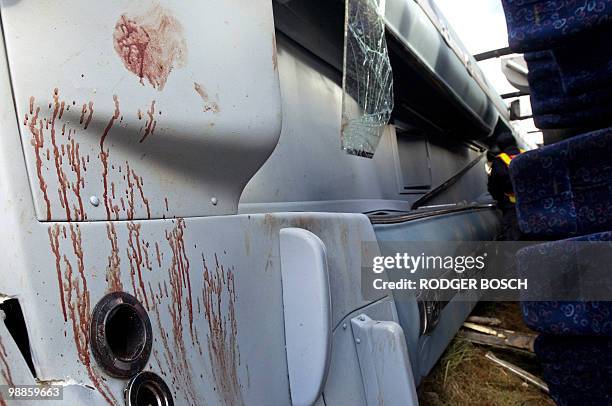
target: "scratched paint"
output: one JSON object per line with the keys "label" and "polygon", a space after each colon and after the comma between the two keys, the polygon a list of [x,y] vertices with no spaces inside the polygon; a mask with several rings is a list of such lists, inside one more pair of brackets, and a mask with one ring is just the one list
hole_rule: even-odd
{"label": "scratched paint", "polygon": [[187,49],[186,42],[183,36],[183,29],[180,23],[169,11],[159,6],[155,6],[145,13],[140,15],[131,15],[123,14],[117,21],[113,35],[114,48],[128,70],[138,76],[143,85],[145,80],[153,87],[161,91],[164,87],[172,70],[184,66],[187,58]]}

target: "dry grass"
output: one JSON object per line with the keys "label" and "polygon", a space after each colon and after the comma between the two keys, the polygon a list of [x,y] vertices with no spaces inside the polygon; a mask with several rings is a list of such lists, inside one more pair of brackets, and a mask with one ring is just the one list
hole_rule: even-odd
{"label": "dry grass", "polygon": [[[419,387],[419,398],[421,406],[503,405],[501,406],[536,405],[554,406],[554,402],[545,394],[538,389],[523,382],[523,380],[493,363],[484,357],[491,348],[477,346],[461,339],[455,338],[432,371]],[[491,303],[478,306],[473,314],[501,319],[504,328],[519,331],[528,331],[522,322],[516,303]],[[502,350],[492,350],[496,355],[536,375],[540,373],[535,357]]]}

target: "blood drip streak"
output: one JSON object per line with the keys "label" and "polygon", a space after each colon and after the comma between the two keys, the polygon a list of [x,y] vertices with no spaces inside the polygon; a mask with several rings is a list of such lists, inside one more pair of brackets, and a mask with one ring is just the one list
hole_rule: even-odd
{"label": "blood drip streak", "polygon": [[58,89],[56,88],[53,95],[54,103],[54,108],[51,123],[51,139],[53,150],[54,160],[58,181],[60,187],[58,191],[60,195],[60,200],[66,212],[66,217],[68,221],[72,220],[69,202],[67,194],[68,182],[66,178],[66,175],[62,168],[62,161],[60,155],[59,149],[56,142],[55,129],[55,124],[58,114],[60,106],[58,99]]}
{"label": "blood drip streak", "polygon": [[79,205],[77,214],[76,219],[83,221],[86,217],[82,199],[80,193],[82,187],[84,187],[84,180],[81,175],[81,161],[79,153],[79,144],[75,142],[72,138],[67,148],[68,150],[68,156],[71,167],[76,176],[76,180],[71,187],[77,199]]}
{"label": "blood drip streak", "polygon": [[107,220],[111,221],[111,207],[108,196],[108,156],[109,150],[105,151],[104,148],[104,142],[110,130],[113,126],[114,122],[119,118],[120,114],[119,103],[118,98],[115,94],[113,97],[115,108],[114,115],[110,119],[101,137],[100,142],[100,158],[103,168],[103,184],[104,190],[103,194],[106,212],[107,214]]}
{"label": "blood drip streak", "polygon": [[138,298],[138,292],[136,289],[134,278],[134,266],[135,264],[139,283],[140,292],[144,298],[145,305],[147,310],[150,309],[142,274],[143,259],[142,248],[140,238],[140,231],[141,225],[130,222],[127,225],[129,233],[129,237],[128,241],[129,249],[127,249],[128,258],[130,262],[132,282],[135,294]]}
{"label": "blood drip streak", "polygon": [[48,228],[48,232],[51,248],[54,254],[56,261],[56,269],[60,294],[60,299],[64,321],[67,322],[66,304],[65,303],[61,269],[61,259],[59,249],[59,226],[55,225],[56,226]]}
{"label": "blood drip streak", "polygon": [[148,199],[146,198],[144,194],[143,187],[144,183],[141,175],[140,178],[132,168],[132,174],[134,178],[142,200],[145,207],[146,207],[147,213],[147,218],[151,220],[151,213]]}
{"label": "blood drip streak", "polygon": [[[34,148],[36,159],[37,176],[39,181],[39,186],[43,194],[43,198],[46,205],[46,213],[47,221],[51,221],[51,206],[47,191],[47,186],[42,173],[42,164],[41,151],[44,146],[43,124],[41,120],[39,129],[35,128],[37,123],[40,110],[40,107],[37,107],[35,112],[30,121],[29,125],[29,129],[32,134],[31,144]],[[34,97],[30,97],[30,110],[33,110]]]}
{"label": "blood drip streak", "polygon": [[156,125],[156,120],[154,120],[155,106],[155,100],[153,100],[151,104],[150,109],[146,112],[149,117],[145,125],[145,132],[143,136],[138,143],[142,143],[150,134],[152,135],[155,129]]}

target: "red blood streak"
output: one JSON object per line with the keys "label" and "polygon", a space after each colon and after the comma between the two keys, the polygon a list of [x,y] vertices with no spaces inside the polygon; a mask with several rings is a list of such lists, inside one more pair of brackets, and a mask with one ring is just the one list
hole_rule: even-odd
{"label": "red blood streak", "polygon": [[155,241],[156,255],[158,266],[160,269],[161,267],[161,257],[158,243],[156,242]]}
{"label": "red blood streak", "polygon": [[59,250],[59,228],[56,224],[55,226],[48,229],[48,233],[51,247],[53,253],[55,257],[57,277],[60,291],[60,299],[63,316],[65,321],[67,321],[66,305],[65,305],[63,285],[62,279],[61,266],[61,258]]}
{"label": "red blood streak", "polygon": [[132,170],[132,174],[134,178],[136,183],[136,187],[138,188],[140,196],[147,211],[147,218],[150,219],[151,217],[151,213],[149,203],[149,201],[145,196],[143,189],[143,185],[144,183],[142,177],[139,177],[133,169]]}
{"label": "red blood streak", "polygon": [[[0,338],[0,360],[2,364],[1,371],[2,376],[4,380],[4,383],[10,386],[15,386],[8,361],[8,355],[4,345]],[[0,399],[2,399],[1,395]]]}
{"label": "red blood streak", "polygon": [[107,220],[111,220],[111,210],[112,206],[109,200],[108,195],[108,158],[109,150],[104,151],[104,142],[115,121],[119,118],[120,115],[119,102],[118,98],[115,94],[113,97],[115,108],[114,115],[110,119],[107,125],[104,130],[102,135],[100,139],[100,158],[103,168],[102,174],[103,182],[103,189],[104,187],[103,195],[107,216]]}
{"label": "red blood streak", "polygon": [[94,110],[93,109],[93,102],[90,101],[88,107],[88,116],[86,120],[85,121],[84,129],[86,130],[88,127],[91,121]]}
{"label": "red blood streak", "polygon": [[78,211],[76,216],[77,220],[84,220],[86,216],[83,203],[80,192],[82,187],[84,189],[84,179],[81,174],[81,159],[79,153],[79,144],[72,139],[68,145],[68,153],[69,161],[72,171],[75,175],[76,179],[72,184],[71,188],[77,198],[78,206]]}
{"label": "red blood streak", "polygon": [[123,291],[123,286],[121,281],[120,258],[116,232],[114,223],[110,222],[106,224],[107,232],[107,237],[111,245],[111,251],[108,257],[108,262],[106,276],[108,285],[107,290],[108,293],[119,291]]}
{"label": "red blood streak", "polygon": [[148,118],[145,124],[145,131],[143,136],[139,141],[141,144],[150,134],[152,135],[155,129],[156,124],[156,120],[154,120],[155,103],[154,99],[151,104],[150,108],[147,112]]}
{"label": "red blood streak", "polygon": [[55,123],[59,112],[60,105],[58,99],[58,93],[56,88],[53,95],[54,101],[54,107],[51,122],[51,140],[58,183],[59,184],[60,200],[61,203],[66,212],[66,217],[68,221],[72,220],[70,206],[68,200],[68,192],[69,182],[62,166],[63,161],[61,157],[56,139]]}
{"label": "red blood streak", "polygon": [[185,224],[183,219],[177,219],[176,225],[169,235],[168,233],[166,237],[173,253],[170,280],[174,297],[177,302],[176,323],[179,323],[182,316],[182,300],[183,288],[186,288],[187,292],[186,303],[188,311],[190,333],[193,339],[193,304],[190,276],[190,263],[186,253],[184,238],[184,234]]}
{"label": "red blood streak", "polygon": [[240,360],[237,337],[237,322],[235,312],[235,302],[236,298],[233,272],[224,268],[218,261],[217,255],[215,255],[215,267],[214,271],[209,270],[203,257],[204,272],[203,276],[204,282],[202,293],[204,309],[208,325],[208,347],[211,358],[213,377],[226,404],[244,404],[237,372]]}
{"label": "red blood streak", "polygon": [[[142,301],[141,297],[144,298],[146,308],[149,309],[149,303],[142,275],[143,255],[140,237],[140,231],[141,225],[132,222],[128,222],[127,226],[129,234],[128,244],[129,248],[127,252],[131,270],[132,285],[136,296]],[[136,289],[135,281],[134,277],[136,273],[140,290]]]}
{"label": "red blood streak", "polygon": [[[39,128],[36,128],[37,121],[39,115],[40,109],[38,106],[34,115],[30,120],[29,129],[32,135],[31,143],[34,148],[36,163],[36,169],[39,182],[39,187],[43,195],[46,206],[46,217],[47,221],[51,221],[51,206],[47,191],[47,186],[42,171],[42,167],[41,150],[44,146],[44,142],[43,125],[41,120]],[[30,99],[30,109],[33,109],[34,99],[32,96]],[[47,160],[49,160],[49,152],[47,149]]]}

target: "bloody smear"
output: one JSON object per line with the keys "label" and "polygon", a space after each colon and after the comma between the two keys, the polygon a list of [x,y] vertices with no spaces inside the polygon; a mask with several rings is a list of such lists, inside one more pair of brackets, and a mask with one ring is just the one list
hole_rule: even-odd
{"label": "bloody smear", "polygon": [[144,14],[135,16],[122,15],[116,24],[113,36],[115,50],[122,60],[125,67],[140,78],[140,82],[144,84],[145,78],[151,86],[162,91],[173,68],[185,66],[186,58],[186,43],[183,37],[183,29],[180,23],[171,15],[169,11],[159,6],[155,6]]}
{"label": "bloody smear", "polygon": [[220,113],[220,108],[217,101],[211,100],[208,94],[202,85],[194,81],[194,89],[198,95],[199,95],[203,102],[203,111],[205,112]]}

